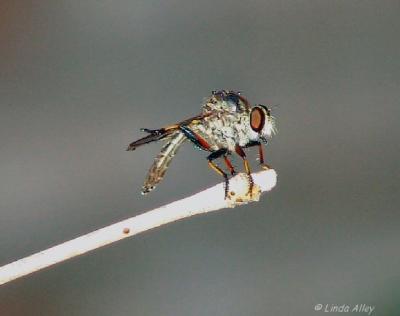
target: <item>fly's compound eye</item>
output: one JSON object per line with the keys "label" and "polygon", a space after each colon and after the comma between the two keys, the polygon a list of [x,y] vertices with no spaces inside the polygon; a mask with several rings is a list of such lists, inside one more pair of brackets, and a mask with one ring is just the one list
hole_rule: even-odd
{"label": "fly's compound eye", "polygon": [[267,115],[267,116],[271,116],[271,112],[270,108],[267,107],[267,106],[260,104],[258,106],[263,108],[264,110],[265,108],[265,111]]}
{"label": "fly's compound eye", "polygon": [[256,106],[251,110],[250,117],[250,125],[253,130],[258,133],[259,132],[263,129],[265,122],[265,113],[261,107]]}

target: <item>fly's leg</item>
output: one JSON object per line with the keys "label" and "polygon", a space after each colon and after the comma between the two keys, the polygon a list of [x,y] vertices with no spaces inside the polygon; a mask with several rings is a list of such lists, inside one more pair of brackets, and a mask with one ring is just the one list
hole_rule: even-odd
{"label": "fly's leg", "polygon": [[235,150],[238,155],[243,159],[244,167],[249,180],[249,190],[248,192],[251,197],[252,195],[252,194],[254,183],[251,173],[250,167],[244,151],[239,145],[236,145]]}
{"label": "fly's leg", "polygon": [[216,164],[212,161],[226,154],[226,149],[219,149],[219,150],[212,152],[207,158],[209,166],[219,174],[224,177],[225,185],[224,187],[225,191],[225,199],[227,199],[229,190],[229,182],[228,175]]}
{"label": "fly's leg", "polygon": [[259,162],[261,167],[266,170],[271,169],[271,167],[267,164],[264,161],[264,157],[263,148],[261,143],[257,141],[253,141],[246,145],[246,149],[247,148],[255,146],[258,146],[258,150]]}
{"label": "fly's leg", "polygon": [[[212,161],[216,159],[226,155],[227,151],[226,149],[222,148],[212,152],[207,158],[209,166],[219,174],[224,177],[225,189],[225,198],[227,198],[229,189],[229,182],[227,174],[219,167]],[[187,126],[182,125],[184,126],[180,126],[180,129],[187,138],[192,141],[195,146],[203,150],[210,151],[210,144],[202,137],[196,133]]]}
{"label": "fly's leg", "polygon": [[[180,126],[179,128],[188,139],[193,142],[193,143],[196,147],[201,149],[203,150],[210,151],[210,144],[202,137],[196,133],[191,129],[187,126]],[[220,156],[221,155],[217,156],[220,157]]]}
{"label": "fly's leg", "polygon": [[232,176],[234,176],[236,173],[236,171],[235,171],[233,166],[231,162],[227,156],[226,153],[223,158],[224,158],[224,161]]}
{"label": "fly's leg", "polygon": [[224,184],[224,188],[225,200],[228,196],[229,188],[229,180],[227,175],[221,168],[216,165],[213,161],[209,160],[208,162],[209,166],[219,174],[224,177],[225,185]]}
{"label": "fly's leg", "polygon": [[262,168],[266,170],[271,169],[271,167],[267,164],[264,162],[264,157],[263,148],[261,143],[259,143],[258,146],[259,158],[259,162]]}

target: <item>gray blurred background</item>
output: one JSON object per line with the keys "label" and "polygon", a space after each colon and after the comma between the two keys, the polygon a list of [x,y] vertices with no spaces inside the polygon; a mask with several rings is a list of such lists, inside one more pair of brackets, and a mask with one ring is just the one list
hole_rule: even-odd
{"label": "gray blurred background", "polygon": [[203,99],[213,90],[222,88],[240,90],[252,103],[279,104],[275,111],[279,133],[266,148],[267,161],[279,172],[278,186],[256,204],[196,217],[156,229],[55,266],[0,287],[0,315],[172,315],[322,315],[327,313],[313,311],[316,304],[367,304],[376,306],[373,315],[400,315],[399,191],[400,187],[400,106],[400,1],[394,1],[140,1],[8,1],[0,4],[0,265],[4,264],[82,234],[193,193],[222,180],[206,166],[205,155],[186,143],[156,191],[145,197],[139,195],[142,181],[161,144],[149,145],[134,152],[125,152],[126,145],[141,135],[139,127],[155,128],[197,114]]}

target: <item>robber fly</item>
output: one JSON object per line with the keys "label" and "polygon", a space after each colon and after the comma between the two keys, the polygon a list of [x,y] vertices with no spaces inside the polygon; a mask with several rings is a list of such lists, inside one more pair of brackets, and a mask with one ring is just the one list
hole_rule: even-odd
{"label": "robber fly", "polygon": [[218,158],[223,159],[232,177],[236,172],[229,158],[230,154],[237,154],[243,161],[245,170],[249,179],[249,192],[251,192],[253,184],[250,167],[244,149],[253,146],[258,146],[259,160],[260,165],[266,169],[270,168],[264,162],[262,142],[267,143],[267,139],[275,133],[274,119],[269,108],[263,105],[251,106],[245,97],[238,92],[225,90],[220,91],[213,91],[211,96],[207,98],[203,105],[201,114],[172,125],[157,129],[140,129],[149,135],[131,143],[126,150],[131,151],[142,145],[159,140],[167,140],[165,144],[155,159],[149,171],[142,188],[142,195],[150,192],[162,180],[171,161],[181,145],[187,140],[191,141],[196,147],[210,153],[207,157],[209,166],[224,178],[225,184],[225,199],[228,195],[229,189],[229,179],[227,173],[213,161]]}

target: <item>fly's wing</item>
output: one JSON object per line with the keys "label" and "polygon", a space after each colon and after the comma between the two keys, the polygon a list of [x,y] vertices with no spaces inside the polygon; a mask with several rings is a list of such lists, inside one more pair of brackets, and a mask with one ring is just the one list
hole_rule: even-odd
{"label": "fly's wing", "polygon": [[201,114],[182,121],[178,123],[154,130],[143,128],[142,131],[149,133],[150,134],[133,142],[127,147],[127,151],[132,151],[139,147],[139,146],[163,139],[168,138],[175,133],[180,130],[181,126],[193,123],[200,122],[201,119],[208,115]]}
{"label": "fly's wing", "polygon": [[163,146],[159,154],[158,154],[149,170],[147,177],[142,188],[142,194],[146,194],[155,188],[155,187],[163,178],[167,169],[178,150],[180,146],[186,139],[183,133],[178,130],[169,135],[169,139],[167,143]]}
{"label": "fly's wing", "polygon": [[138,147],[151,142],[157,141],[164,138],[168,136],[168,133],[166,132],[157,132],[153,131],[155,132],[149,132],[150,134],[131,143],[129,145],[126,150],[128,151],[132,151],[136,149]]}

